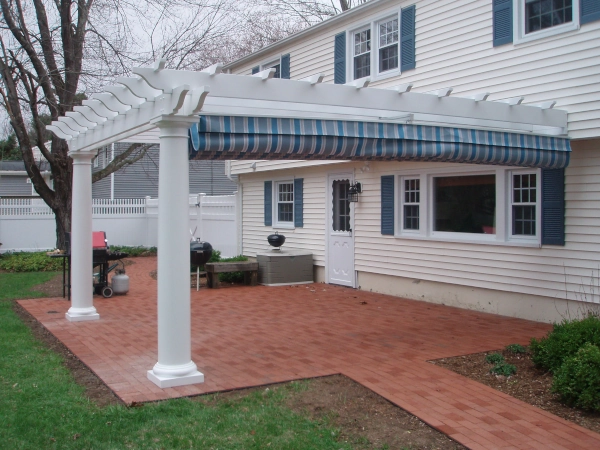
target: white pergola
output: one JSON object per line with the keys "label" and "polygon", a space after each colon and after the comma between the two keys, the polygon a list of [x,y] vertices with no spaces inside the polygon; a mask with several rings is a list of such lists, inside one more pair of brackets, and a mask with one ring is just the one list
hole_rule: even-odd
{"label": "white pergola", "polygon": [[[300,80],[273,79],[274,68],[249,76],[222,73],[220,64],[199,72],[167,70],[162,59],[152,67],[133,68],[134,77],[119,78],[116,85],[108,87],[46,128],[67,141],[73,162],[72,233],[72,304],[65,318],[71,321],[98,320],[99,316],[93,304],[93,293],[89,282],[92,263],[92,227],[91,162],[98,148],[158,128],[160,148],[159,169],[158,261],[158,362],[148,373],[148,378],[162,388],[203,382],[204,376],[191,359],[191,332],[189,270],[188,195],[188,129],[202,116],[256,117],[355,121],[373,123],[426,125],[562,138],[566,136],[567,112],[553,109],[554,101],[538,105],[522,105],[523,97],[499,101],[487,101],[487,93],[468,98],[452,97],[450,88],[428,93],[410,93],[412,85],[403,85],[385,89],[368,87],[369,78],[342,85],[322,83],[323,74]],[[295,154],[293,159],[301,159],[305,156]],[[263,153],[259,159],[269,159]]]}

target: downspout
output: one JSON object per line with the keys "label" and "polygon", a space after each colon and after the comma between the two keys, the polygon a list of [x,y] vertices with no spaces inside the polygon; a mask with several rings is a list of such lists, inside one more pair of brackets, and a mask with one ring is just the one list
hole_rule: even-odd
{"label": "downspout", "polygon": [[[114,172],[111,173],[110,188],[110,197],[111,201],[114,200]],[[115,145],[113,142],[111,145],[111,162],[114,160],[115,154],[114,155],[115,149]]]}

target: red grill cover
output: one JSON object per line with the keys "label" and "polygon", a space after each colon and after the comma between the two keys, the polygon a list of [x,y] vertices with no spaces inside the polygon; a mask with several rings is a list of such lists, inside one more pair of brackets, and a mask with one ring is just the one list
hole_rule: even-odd
{"label": "red grill cover", "polygon": [[105,232],[101,231],[97,231],[99,232],[93,232],[93,239],[92,246],[93,244],[93,249],[101,250],[102,249],[106,249],[106,237]]}

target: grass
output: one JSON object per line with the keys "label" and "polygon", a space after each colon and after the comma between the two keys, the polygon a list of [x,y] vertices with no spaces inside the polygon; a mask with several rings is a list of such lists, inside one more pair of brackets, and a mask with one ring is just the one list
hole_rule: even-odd
{"label": "grass", "polygon": [[58,273],[56,272],[22,272],[20,273],[0,273],[0,300],[9,300],[23,298],[35,298],[44,296],[44,293],[32,289],[32,287],[50,280]]}
{"label": "grass", "polygon": [[0,441],[4,448],[19,449],[48,448],[52,449],[75,448],[113,449],[124,448],[275,449],[348,449],[350,445],[336,440],[337,431],[324,422],[315,422],[295,413],[285,406],[286,398],[294,392],[306,388],[302,383],[289,383],[277,389],[260,390],[239,398],[215,395],[189,399],[180,399],[148,404],[133,408],[118,406],[99,407],[86,398],[82,387],[76,384],[68,370],[63,366],[61,357],[38,342],[14,312],[12,299],[42,295],[28,289],[36,284],[46,281],[53,274],[10,274],[0,273],[0,400]]}

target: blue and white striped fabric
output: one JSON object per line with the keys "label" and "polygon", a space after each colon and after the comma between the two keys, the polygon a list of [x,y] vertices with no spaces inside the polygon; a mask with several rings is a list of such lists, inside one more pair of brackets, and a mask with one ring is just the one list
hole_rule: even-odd
{"label": "blue and white striped fabric", "polygon": [[324,120],[220,116],[200,116],[199,123],[190,129],[190,159],[321,159],[442,161],[527,167],[562,168],[568,166],[570,151],[569,139],[562,138],[512,133],[432,126]]}

